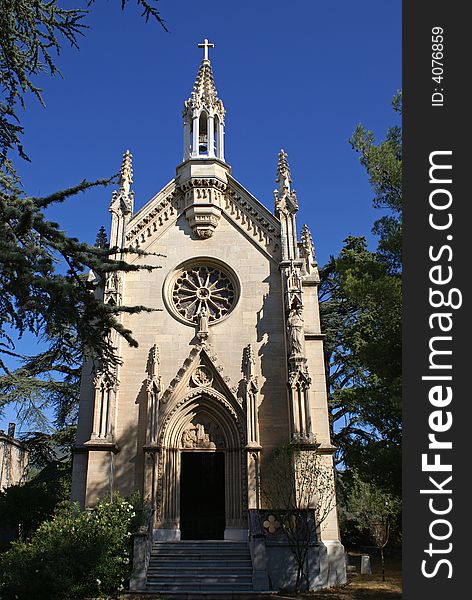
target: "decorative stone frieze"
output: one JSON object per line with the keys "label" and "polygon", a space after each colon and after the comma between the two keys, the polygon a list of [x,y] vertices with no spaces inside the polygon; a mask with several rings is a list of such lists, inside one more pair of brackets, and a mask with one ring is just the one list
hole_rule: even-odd
{"label": "decorative stone frieze", "polygon": [[204,204],[194,204],[187,209],[186,208],[185,214],[190,226],[197,237],[201,239],[206,239],[212,236],[217,226],[221,216],[221,209],[215,206]]}

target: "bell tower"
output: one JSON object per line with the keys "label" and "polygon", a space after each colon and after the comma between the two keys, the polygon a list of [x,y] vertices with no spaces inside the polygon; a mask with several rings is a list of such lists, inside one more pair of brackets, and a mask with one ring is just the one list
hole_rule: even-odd
{"label": "bell tower", "polygon": [[222,102],[217,96],[211,64],[209,58],[209,49],[215,46],[206,40],[197,46],[204,49],[204,56],[197,75],[190,98],[185,101],[183,114],[184,124],[184,137],[183,160],[202,158],[217,158],[224,162],[224,122],[225,110]]}

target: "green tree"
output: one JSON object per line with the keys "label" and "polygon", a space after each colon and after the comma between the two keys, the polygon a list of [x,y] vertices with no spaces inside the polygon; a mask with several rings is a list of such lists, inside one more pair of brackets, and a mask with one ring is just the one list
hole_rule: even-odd
{"label": "green tree", "polygon": [[81,512],[76,505],[60,508],[53,519],[43,522],[28,542],[18,541],[13,543],[11,549],[0,556],[0,596],[5,600],[47,600],[80,599],[114,596],[126,586],[132,570],[132,534],[138,527],[140,520],[140,504],[137,498],[128,501],[115,494],[113,501],[104,499],[94,509]]}
{"label": "green tree", "polygon": [[[369,251],[364,237],[348,237],[338,257],[332,258],[321,271],[322,282],[320,288],[321,312],[326,340],[325,355],[333,438],[338,448],[338,460],[348,467],[355,468],[381,485],[399,493],[401,481],[401,313],[402,309],[401,286],[401,242],[402,220],[401,171],[401,130],[398,126],[390,127],[384,140],[377,143],[373,134],[360,125],[350,140],[352,147],[360,154],[360,161],[366,170],[374,192],[374,207],[386,210],[385,214],[374,223],[373,232],[379,239],[376,251]],[[393,100],[394,110],[401,112],[401,95],[397,94]]]}
{"label": "green tree", "polygon": [[[21,141],[23,130],[19,117],[19,109],[24,108],[27,96],[32,95],[42,102],[41,90],[36,82],[43,72],[53,76],[59,73],[55,60],[65,42],[78,48],[78,38],[86,32],[85,18],[88,11],[82,8],[65,9],[58,0],[0,0],[0,332],[0,410],[8,403],[16,403],[22,416],[43,429],[46,425],[44,411],[45,407],[54,407],[57,425],[73,423],[77,404],[79,365],[86,351],[101,367],[111,374],[117,360],[110,340],[112,331],[117,331],[130,345],[137,345],[131,333],[120,324],[121,312],[134,313],[146,309],[141,306],[128,307],[105,304],[96,290],[114,272],[135,270],[143,267],[129,264],[126,259],[130,251],[117,254],[117,248],[108,248],[102,244],[92,246],[67,235],[58,224],[49,220],[45,213],[48,208],[92,187],[108,185],[116,180],[116,176],[92,182],[86,181],[43,198],[27,196],[16,174],[12,155],[29,159]],[[43,351],[27,357],[17,350],[17,341],[29,333],[41,341]],[[156,8],[156,0],[136,0],[146,20],[153,18],[165,29],[165,24]],[[95,276],[95,283],[86,277],[91,270]],[[125,8],[129,0],[121,0],[121,8]],[[91,6],[94,0],[90,0],[84,6]]]}
{"label": "green tree", "polygon": [[381,490],[375,485],[361,480],[358,475],[354,474],[351,490],[347,500],[347,518],[353,520],[360,531],[367,531],[381,554],[382,578],[385,582],[385,570],[384,549],[388,542],[392,528],[396,523],[400,510],[400,501],[398,497]]}
{"label": "green tree", "polygon": [[57,461],[52,461],[34,478],[24,484],[11,486],[0,493],[0,521],[4,527],[10,530],[15,538],[25,541],[31,536],[44,521],[51,518],[61,503],[70,504],[70,486],[71,472],[70,465],[61,463]]}

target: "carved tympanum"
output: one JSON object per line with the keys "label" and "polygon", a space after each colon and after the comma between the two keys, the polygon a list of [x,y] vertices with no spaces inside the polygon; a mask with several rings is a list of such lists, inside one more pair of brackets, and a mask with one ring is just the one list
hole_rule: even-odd
{"label": "carved tympanum", "polygon": [[205,426],[200,423],[192,424],[192,423],[187,426],[182,435],[181,446],[185,449],[194,449],[198,448],[203,449],[216,449],[216,443],[210,440],[210,434],[205,432]]}

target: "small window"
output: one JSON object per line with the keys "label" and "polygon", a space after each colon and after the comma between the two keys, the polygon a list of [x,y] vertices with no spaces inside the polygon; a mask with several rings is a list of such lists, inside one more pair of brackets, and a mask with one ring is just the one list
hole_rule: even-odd
{"label": "small window", "polygon": [[199,154],[208,154],[208,117],[206,112],[202,111],[200,115],[199,122]]}

